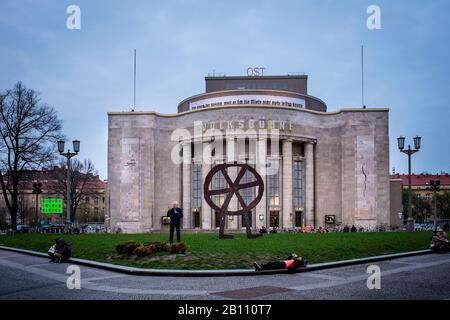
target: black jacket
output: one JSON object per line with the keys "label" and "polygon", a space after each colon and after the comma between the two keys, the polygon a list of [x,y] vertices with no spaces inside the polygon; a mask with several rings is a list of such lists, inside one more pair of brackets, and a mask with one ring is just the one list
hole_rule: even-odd
{"label": "black jacket", "polygon": [[57,243],[54,251],[62,255],[65,260],[66,260],[70,259],[71,255],[71,245],[63,240],[61,238]]}
{"label": "black jacket", "polygon": [[178,208],[173,208],[169,210],[168,209],[167,216],[170,217],[170,224],[175,225],[181,224],[180,223],[180,222],[183,216],[182,209],[177,207]]}

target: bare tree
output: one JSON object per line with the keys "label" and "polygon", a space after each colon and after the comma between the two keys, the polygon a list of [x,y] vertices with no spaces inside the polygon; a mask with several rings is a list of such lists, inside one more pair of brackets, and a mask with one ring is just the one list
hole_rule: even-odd
{"label": "bare tree", "polygon": [[19,182],[23,171],[40,168],[49,165],[54,159],[56,141],[62,138],[61,130],[62,125],[54,109],[41,101],[37,92],[28,88],[19,81],[12,89],[8,89],[0,94],[0,184],[5,202],[11,217],[11,228],[16,231],[17,223],[17,213],[19,209]]}
{"label": "bare tree", "polygon": [[33,214],[34,216],[33,208],[29,206],[25,199],[24,200],[24,195],[19,193],[18,202],[19,204],[17,216],[17,221],[21,224],[29,224],[32,220]]}
{"label": "bare tree", "polygon": [[428,221],[431,216],[432,211],[432,207],[430,201],[428,201],[420,197],[414,195],[412,203],[413,209],[413,217],[419,221],[423,223]]}
{"label": "bare tree", "polygon": [[443,219],[450,219],[450,191],[444,191],[443,193],[439,193],[438,192],[436,201],[437,203],[437,209],[439,217]]}
{"label": "bare tree", "polygon": [[6,214],[7,216],[6,208],[0,208],[0,230],[8,228],[7,227],[7,223]]}
{"label": "bare tree", "polygon": [[[75,221],[76,213],[83,198],[90,196],[99,195],[89,183],[97,180],[97,172],[93,164],[90,159],[86,159],[82,162],[75,158],[71,163],[71,200],[72,198],[71,207],[71,221]],[[61,195],[66,199],[67,190],[66,186],[67,178],[67,168],[66,161],[61,161],[58,168],[55,168],[54,173],[54,179],[51,185],[52,190]]]}

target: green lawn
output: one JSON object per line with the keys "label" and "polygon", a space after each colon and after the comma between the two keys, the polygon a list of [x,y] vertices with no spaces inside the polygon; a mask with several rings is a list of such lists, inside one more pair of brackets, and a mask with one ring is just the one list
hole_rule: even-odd
{"label": "green lawn", "polygon": [[[196,269],[211,269],[250,268],[253,261],[263,262],[271,260],[282,259],[291,252],[295,252],[306,258],[311,263],[326,262],[424,249],[428,248],[432,232],[416,232],[411,234],[403,232],[376,232],[372,233],[340,233],[318,234],[268,234],[256,239],[246,239],[244,234],[235,234],[235,240],[218,240],[218,233],[182,234],[182,241],[186,243],[188,247],[187,253],[183,255],[156,254],[156,256],[137,259],[126,259],[115,256],[115,245],[130,240],[135,240],[140,242],[157,241],[167,241],[168,234],[122,234],[118,235],[108,234],[63,235],[63,238],[72,244],[73,257],[100,261],[145,268]],[[49,234],[0,235],[0,245],[22,248],[43,252],[47,252],[56,235]]]}

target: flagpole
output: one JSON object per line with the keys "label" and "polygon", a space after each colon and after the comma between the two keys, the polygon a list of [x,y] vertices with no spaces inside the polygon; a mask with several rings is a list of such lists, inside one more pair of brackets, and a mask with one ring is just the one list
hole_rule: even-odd
{"label": "flagpole", "polygon": [[137,107],[136,106],[136,49],[134,49],[134,93],[133,108]]}

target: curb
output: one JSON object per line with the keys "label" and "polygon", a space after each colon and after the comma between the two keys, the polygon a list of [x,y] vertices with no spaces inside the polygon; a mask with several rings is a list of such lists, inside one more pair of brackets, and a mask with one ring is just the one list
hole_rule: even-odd
{"label": "curb", "polygon": [[[287,270],[275,270],[255,272],[253,269],[232,269],[210,270],[196,270],[166,269],[148,269],[115,265],[110,263],[106,263],[76,258],[71,258],[68,262],[80,265],[133,275],[160,276],[200,277],[209,276],[251,276],[277,274],[288,274]],[[308,265],[307,267],[296,271],[296,273],[313,271],[369,263],[426,254],[433,253],[428,249],[424,250],[415,251],[385,255],[332,262],[328,262]],[[0,246],[1,250],[9,251],[41,257],[48,258],[46,253],[10,247]]]}

